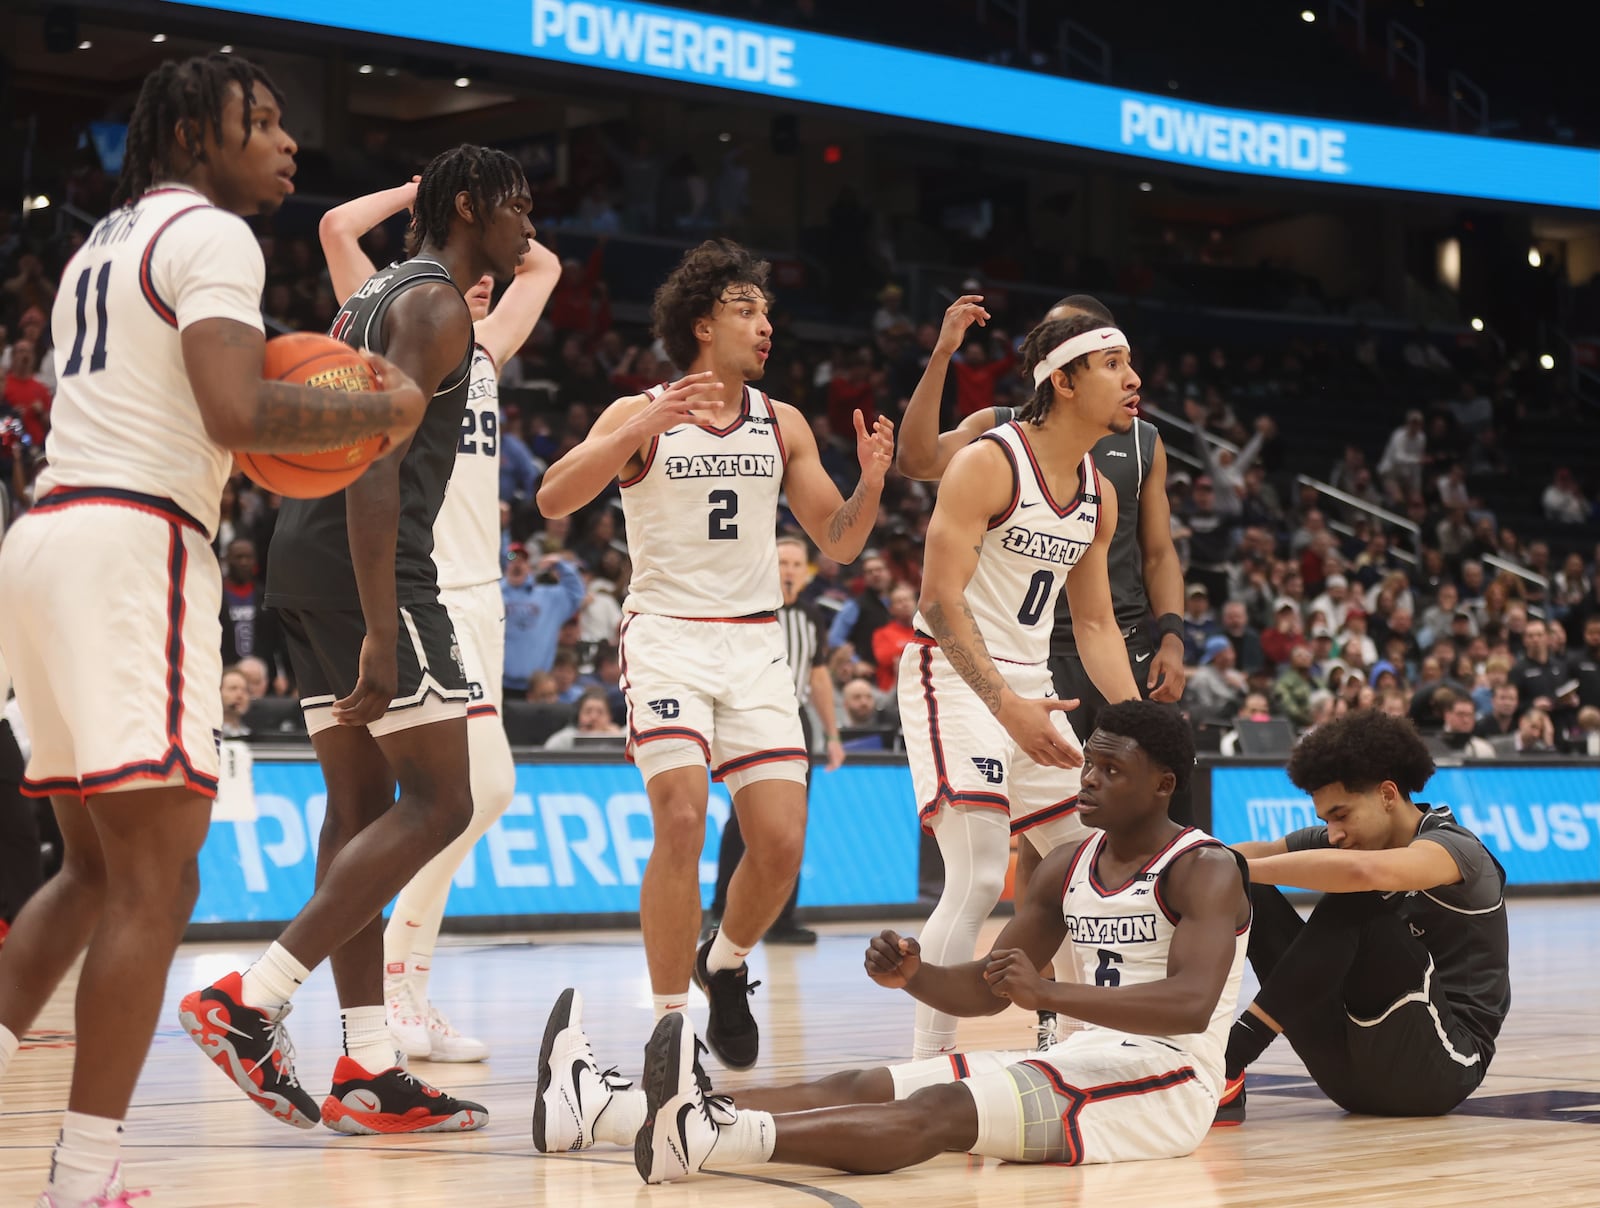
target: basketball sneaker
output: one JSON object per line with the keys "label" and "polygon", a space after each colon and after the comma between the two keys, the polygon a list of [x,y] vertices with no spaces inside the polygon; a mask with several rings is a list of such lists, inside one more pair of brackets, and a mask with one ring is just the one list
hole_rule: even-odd
{"label": "basketball sneaker", "polygon": [[481,1128],[488,1123],[488,1111],[480,1104],[455,1098],[425,1083],[398,1065],[373,1075],[348,1056],[341,1056],[335,1068],[331,1092],[322,1104],[322,1122],[332,1130],[349,1135],[378,1135],[402,1133],[468,1131]]}
{"label": "basketball sneaker", "polygon": [[730,1097],[713,1094],[710,1082],[697,1056],[704,1050],[680,1012],[670,1012],[661,1019],[646,1047],[643,1083],[647,1106],[646,1120],[635,1139],[635,1164],[646,1184],[675,1181],[699,1170],[714,1149],[722,1129],[735,1121]]}
{"label": "basketball sneaker", "polygon": [[756,1063],[759,1050],[759,1031],[748,1001],[760,982],[749,982],[748,965],[743,963],[735,969],[710,972],[707,961],[715,935],[714,931],[698,951],[693,974],[695,984],[706,994],[709,1004],[709,1018],[705,1035],[705,1046],[726,1067],[733,1070],[747,1070]]}
{"label": "basketball sneaker", "polygon": [[439,1009],[429,1004],[427,1024],[429,1041],[429,1050],[424,1059],[437,1063],[471,1063],[485,1061],[489,1055],[489,1048],[482,1040],[462,1035]]}
{"label": "basketball sneaker", "polygon": [[540,1152],[553,1153],[586,1149],[595,1143],[595,1125],[610,1105],[614,1092],[633,1086],[614,1069],[600,1070],[582,1026],[582,996],[570,987],[559,995],[545,1026],[539,1059],[538,1090],[532,1125],[534,1144]]}
{"label": "basketball sneaker", "polygon": [[61,1199],[53,1192],[46,1190],[36,1202],[35,1208],[128,1208],[130,1201],[150,1196],[151,1192],[147,1190],[128,1191],[124,1189],[120,1162],[113,1169],[112,1173],[99,1193],[91,1199],[74,1203]]}
{"label": "basketball sneaker", "polygon": [[427,1059],[432,1052],[432,1039],[425,1004],[419,1002],[410,979],[403,975],[386,974],[384,980],[384,993],[387,1024],[396,1046],[404,1056],[410,1059]]}
{"label": "basketball sneaker", "polygon": [[1241,1125],[1246,1119],[1246,1102],[1245,1075],[1242,1071],[1238,1076],[1227,1080],[1222,1094],[1219,1099],[1212,1127],[1229,1127]]}
{"label": "basketball sneaker", "polygon": [[314,1128],[321,1117],[317,1105],[300,1084],[294,1068],[294,1050],[284,1024],[293,1007],[287,1003],[272,1014],[241,1003],[241,975],[234,971],[206,988],[189,993],[180,1003],[179,1019],[184,1029],[205,1054],[255,1102],[274,1117],[301,1129]]}
{"label": "basketball sneaker", "polygon": [[1058,1017],[1056,1012],[1040,1009],[1037,1013],[1036,1042],[1036,1051],[1043,1052],[1054,1046],[1058,1041]]}

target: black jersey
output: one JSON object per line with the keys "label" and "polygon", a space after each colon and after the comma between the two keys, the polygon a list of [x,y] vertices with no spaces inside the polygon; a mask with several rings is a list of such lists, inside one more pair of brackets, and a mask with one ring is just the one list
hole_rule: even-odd
{"label": "black jersey", "polygon": [[[1477,1043],[1486,1067],[1494,1052],[1495,1041],[1510,1005],[1508,922],[1504,902],[1505,872],[1477,835],[1460,825],[1447,808],[1417,804],[1423,812],[1415,842],[1435,842],[1446,848],[1462,874],[1460,883],[1398,894],[1395,911],[1433,958],[1437,984],[1456,1015]],[[1294,831],[1284,838],[1289,852],[1330,847],[1326,825]]]}
{"label": "black jersey", "polygon": [[[1156,432],[1152,424],[1137,418],[1127,433],[1113,433],[1099,440],[1090,452],[1101,481],[1114,485],[1118,508],[1117,524],[1109,545],[1107,565],[1116,623],[1125,630],[1144,621],[1150,612],[1143,577],[1143,556],[1138,537],[1139,500],[1154,454]],[[1051,642],[1051,656],[1076,653],[1067,592],[1063,591],[1058,598]]]}
{"label": "black jersey", "polygon": [[[470,330],[458,366],[447,374],[429,404],[399,469],[400,512],[396,556],[397,602],[402,605],[430,602],[438,598],[437,574],[432,556],[434,523],[441,506],[456,457],[473,358]],[[267,604],[281,608],[359,608],[360,602],[349,546],[344,491],[318,500],[284,500],[268,551]],[[334,320],[329,333],[356,348],[385,353],[383,323],[389,307],[403,291],[421,283],[439,281],[455,286],[447,271],[434,260],[416,258],[381,269],[349,297]]]}

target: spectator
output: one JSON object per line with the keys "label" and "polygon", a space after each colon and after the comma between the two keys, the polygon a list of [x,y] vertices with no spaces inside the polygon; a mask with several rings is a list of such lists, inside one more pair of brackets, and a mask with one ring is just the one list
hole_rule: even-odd
{"label": "spectator", "polygon": [[1556,753],[1554,727],[1548,714],[1541,708],[1529,708],[1523,713],[1518,722],[1515,738],[1510,749],[1516,754],[1533,756],[1552,755]]}
{"label": "spectator", "polygon": [[575,740],[579,735],[588,737],[621,736],[625,730],[614,721],[606,691],[599,687],[592,687],[583,691],[578,700],[574,722],[554,732],[546,741],[543,749],[553,751],[570,751],[576,748]]}
{"label": "spectator", "polygon": [[1568,658],[1569,669],[1579,682],[1579,698],[1582,706],[1600,706],[1600,614],[1591,614],[1584,620],[1582,632],[1583,647]]}
{"label": "spectator", "polygon": [[1233,665],[1248,675],[1262,666],[1265,660],[1259,635],[1249,624],[1246,606],[1241,600],[1230,600],[1223,604],[1221,612],[1221,632],[1233,645],[1235,657]]}
{"label": "spectator", "polygon": [[1520,700],[1518,690],[1514,684],[1508,682],[1494,688],[1490,712],[1477,723],[1476,732],[1478,736],[1490,739],[1508,737],[1515,732],[1520,709]]}
{"label": "spectator", "polygon": [[547,554],[534,569],[524,545],[511,545],[511,560],[501,587],[506,613],[504,687],[506,695],[524,696],[533,673],[553,669],[561,628],[574,616],[584,601],[586,590],[582,577],[566,554]]}
{"label": "spectator", "polygon": [[1552,577],[1552,592],[1551,606],[1556,615],[1564,617],[1575,610],[1582,609],[1592,587],[1581,554],[1574,552],[1568,554],[1561,567]]}
{"label": "spectator", "polygon": [[1264,692],[1251,691],[1245,697],[1234,716],[1235,727],[1227,732],[1220,741],[1219,753],[1225,756],[1237,755],[1239,738],[1237,726],[1237,722],[1263,722],[1271,720],[1271,709],[1268,697]]}
{"label": "spectator", "polygon": [[1542,507],[1545,517],[1555,523],[1569,525],[1581,525],[1588,521],[1591,509],[1588,501],[1579,489],[1571,470],[1566,467],[1559,467],[1555,472],[1554,479],[1545,489],[1541,497]]}
{"label": "spectator", "polygon": [[1378,473],[1390,498],[1396,502],[1401,502],[1421,492],[1423,467],[1427,457],[1427,439],[1423,425],[1424,417],[1420,410],[1410,410],[1406,416],[1405,423],[1392,432],[1377,467]]}
{"label": "spectator", "polygon": [[1443,716],[1443,725],[1438,740],[1442,747],[1465,758],[1478,759],[1494,758],[1495,751],[1489,742],[1475,733],[1477,722],[1476,712],[1469,697],[1452,694],[1446,704]]}
{"label": "spectator", "polygon": [[1523,654],[1513,666],[1510,681],[1517,687],[1521,704],[1526,707],[1539,697],[1556,698],[1558,687],[1571,678],[1565,660],[1551,652],[1549,632],[1544,621],[1534,618],[1526,621],[1522,637]]}
{"label": "spectator", "polygon": [[248,681],[244,673],[236,666],[229,666],[223,672],[220,686],[223,714],[221,737],[225,739],[247,738],[251,732],[245,723],[251,700]]}
{"label": "spectator", "polygon": [[1188,675],[1183,698],[1193,717],[1200,721],[1216,720],[1232,715],[1247,693],[1247,676],[1237,668],[1234,646],[1226,635],[1216,634],[1207,639],[1198,665]]}
{"label": "spectator", "polygon": [[45,274],[42,260],[38,255],[28,252],[21,255],[17,261],[18,272],[4,283],[4,290],[14,298],[17,313],[36,308],[47,313],[53,304],[57,290],[57,283]]}
{"label": "spectator", "polygon": [[872,681],[858,677],[850,680],[843,687],[840,700],[841,706],[842,728],[862,729],[877,727],[881,722],[878,707],[878,697]]}
{"label": "spectator", "polygon": [[1276,669],[1288,663],[1293,650],[1305,644],[1302,619],[1295,601],[1286,597],[1280,597],[1274,606],[1273,627],[1261,636],[1262,649],[1266,659]]}
{"label": "spectator", "polygon": [[1336,639],[1336,647],[1340,658],[1347,666],[1365,669],[1371,668],[1378,660],[1377,646],[1367,632],[1367,614],[1359,604],[1353,603],[1346,610],[1344,627]]}
{"label": "spectator", "polygon": [[909,584],[898,583],[890,591],[888,604],[889,620],[874,632],[871,647],[876,667],[876,683],[879,691],[890,692],[896,688],[901,652],[917,636],[912,624],[917,609],[917,593]]}
{"label": "spectator", "polygon": [[534,703],[561,703],[557,681],[551,672],[536,672],[530,678],[526,696],[527,700]]}
{"label": "spectator", "polygon": [[1507,728],[1515,714],[1518,701],[1516,687],[1508,682],[1512,663],[1509,658],[1493,654],[1483,661],[1480,682],[1473,687],[1472,696],[1475,708],[1479,715],[1487,719],[1492,711],[1495,694],[1503,688],[1509,689],[1510,709],[1507,715]]}
{"label": "spectator", "polygon": [[580,682],[577,655],[572,649],[558,649],[550,667],[550,675],[553,683],[555,701],[574,706],[588,686]]}
{"label": "spectator", "polygon": [[879,307],[874,316],[873,323],[874,332],[878,334],[909,334],[912,329],[911,320],[902,308],[903,290],[898,284],[888,283],[878,294]]}
{"label": "spectator", "polygon": [[1587,755],[1592,758],[1600,756],[1600,706],[1584,706],[1579,710],[1576,730],[1572,737],[1572,753]]}
{"label": "spectator", "polygon": [[244,676],[251,699],[258,700],[267,696],[272,683],[268,667],[265,661],[259,657],[253,655],[240,658],[234,665]]}
{"label": "spectator", "polygon": [[875,551],[864,556],[861,564],[863,588],[840,608],[829,629],[828,640],[830,650],[848,643],[857,655],[866,656],[872,652],[872,638],[876,630],[889,621],[888,596],[891,585],[891,576],[886,560]]}
{"label": "spectator", "polygon": [[264,606],[264,590],[259,580],[259,565],[255,543],[246,538],[236,538],[228,543],[224,565],[222,614],[222,662],[231,666],[250,656],[260,658],[268,667],[274,694],[284,694],[288,688],[288,664],[287,649],[279,627],[276,613]]}
{"label": "spectator", "polygon": [[1342,574],[1330,574],[1323,581],[1323,592],[1312,601],[1310,607],[1312,612],[1321,612],[1330,631],[1337,632],[1344,628],[1346,616],[1351,603],[1348,581]]}
{"label": "spectator", "polygon": [[1393,689],[1389,689],[1379,692],[1377,708],[1387,716],[1403,718],[1407,716],[1408,704],[1407,697],[1403,692]]}
{"label": "spectator", "polygon": [[1291,650],[1288,666],[1283,668],[1273,686],[1273,702],[1278,711],[1298,727],[1305,727],[1311,723],[1311,694],[1316,686],[1311,675],[1312,651],[1309,646],[1300,643]]}
{"label": "spectator", "polygon": [[36,377],[36,347],[32,341],[20,338],[11,347],[11,366],[4,379],[3,392],[4,402],[22,422],[24,430],[35,446],[42,446],[49,431],[52,396],[50,389]]}
{"label": "spectator", "polygon": [[958,418],[964,418],[995,405],[996,384],[1010,374],[1015,364],[1015,358],[1008,342],[1003,342],[1003,334],[997,331],[991,341],[998,356],[991,352],[990,346],[981,335],[972,335],[963,347],[960,355],[952,360],[953,375],[956,383],[956,409]]}
{"label": "spectator", "polygon": [[1211,610],[1208,589],[1203,583],[1193,583],[1186,590],[1186,611],[1183,620],[1184,629],[1185,663],[1192,666],[1200,663],[1209,639],[1220,633],[1221,627]]}
{"label": "spectator", "polygon": [[[1209,475],[1201,474],[1195,479],[1189,509],[1182,519],[1188,531],[1189,555],[1188,577],[1207,589],[1208,597],[1220,600],[1227,597],[1228,562],[1231,533],[1228,523],[1217,507],[1214,482]],[[1198,656],[1198,648],[1192,654]]]}

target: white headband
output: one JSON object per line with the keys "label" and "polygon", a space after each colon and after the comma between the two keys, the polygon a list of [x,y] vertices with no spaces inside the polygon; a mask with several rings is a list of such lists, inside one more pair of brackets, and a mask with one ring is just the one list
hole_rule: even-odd
{"label": "white headband", "polygon": [[1034,367],[1033,376],[1035,386],[1041,385],[1056,369],[1089,352],[1116,347],[1130,347],[1127,339],[1119,329],[1109,327],[1096,329],[1070,338],[1055,348]]}

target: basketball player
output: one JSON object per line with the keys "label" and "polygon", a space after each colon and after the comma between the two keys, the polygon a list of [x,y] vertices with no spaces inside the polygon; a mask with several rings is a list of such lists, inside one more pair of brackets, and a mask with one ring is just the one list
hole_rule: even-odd
{"label": "basketball player", "polygon": [[[1184,587],[1181,566],[1172,539],[1166,485],[1167,455],[1155,426],[1136,417],[1129,431],[1106,434],[1091,451],[1100,480],[1113,486],[1118,505],[1118,518],[1106,559],[1114,610],[1127,647],[1130,669],[1142,696],[1176,703],[1184,688],[1182,609]],[[949,361],[972,324],[986,325],[989,317],[980,295],[964,295],[947,309],[938,341],[903,418],[896,466],[909,477],[936,481],[955,453],[992,427],[1011,420],[1011,408],[998,407],[969,416],[950,432],[938,434],[938,413]],[[1081,742],[1087,739],[1105,702],[1078,654],[1068,596],[1064,592],[1057,603],[1050,648],[1050,667],[1057,696],[1080,701],[1068,718]],[[1065,319],[1082,313],[1114,324],[1111,312],[1095,297],[1079,294],[1061,299],[1047,314],[1046,319]],[[1020,899],[1042,854],[1032,843],[1018,845],[1013,894]],[[1038,1019],[1037,1044],[1044,1049],[1055,1041],[1056,1020],[1045,1012]],[[1160,644],[1152,647],[1145,623],[1154,611]],[[1187,818],[1187,802],[1178,803],[1178,816]]]}
{"label": "basketball player", "polygon": [[33,745],[24,791],[50,798],[65,841],[63,869],[24,907],[0,952],[0,1080],[30,1025],[85,947],[74,1024],[77,1051],[68,1105],[41,1206],[126,1205],[119,1163],[121,1125],[153,1035],[169,967],[198,891],[197,854],[206,837],[219,768],[214,735],[221,727],[221,577],[210,543],[234,451],[293,452],[335,447],[382,434],[403,443],[424,413],[424,396],[405,373],[374,356],[385,392],[350,394],[262,380],[264,262],[243,216],[275,211],[292,188],[296,143],[281,126],[281,96],[264,72],[238,55],[164,63],[144,80],[132,115],[116,208],[96,225],[65,269],[52,318],[59,385],[37,505],[8,532],[0,558],[0,637]]}
{"label": "basketball player", "polygon": [[[465,145],[435,157],[422,175],[408,245],[412,258],[372,276],[342,305],[330,332],[357,347],[389,349],[432,398],[426,416],[402,454],[378,463],[345,491],[323,500],[284,502],[269,555],[267,603],[280,611],[307,725],[329,791],[312,898],[258,962],[185,997],[179,1015],[192,1038],[262,1109],[294,1126],[363,1134],[476,1129],[488,1119],[482,1106],[443,1094],[417,1080],[399,1064],[383,1006],[381,910],[406,883],[468,826],[472,814],[466,715],[469,691],[451,619],[440,604],[431,535],[457,453],[475,345],[465,294],[486,272],[508,279],[532,240],[527,185],[515,160],[495,150]],[[344,1049],[320,1112],[295,1075],[282,1024],[291,999],[312,968],[330,957],[344,1026]]]}
{"label": "basketball player", "polygon": [[[1248,952],[1262,989],[1235,1024],[1226,1047],[1228,1084],[1216,1122],[1235,1125],[1244,1119],[1244,1070],[1282,1032],[1325,1094],[1346,1111],[1392,1116],[1438,1115],[1452,1110],[1482,1082],[1510,1003],[1504,871],[1479,838],[1443,809],[1412,802],[1434,773],[1434,761],[1409,721],[1366,709],[1319,726],[1297,744],[1288,763],[1289,778],[1310,797],[1322,824],[1267,842],[1242,843],[1235,850],[1249,858],[1258,926]],[[1321,891],[1324,895],[1304,922],[1277,888],[1280,884]]]}
{"label": "basketball player", "polygon": [[[844,501],[824,470],[808,421],[795,407],[773,401],[749,384],[762,377],[772,342],[766,264],[730,241],[709,241],[690,251],[655,295],[654,326],[673,362],[690,370],[680,383],[619,400],[599,418],[585,441],[549,469],[537,495],[544,516],[563,516],[586,504],[619,477],[633,572],[620,644],[629,720],[629,753],[645,777],[656,833],[641,889],[641,917],[656,1014],[684,1011],[691,974],[711,1002],[707,1041],[719,1061],[738,1070],[754,1065],[760,1045],[744,958],[780,913],[798,873],[804,839],[808,754],[803,745],[796,694],[774,612],[782,602],[774,538],[779,494],[820,551],[844,565],[855,560],[874,526],[881,487],[893,454],[893,424],[880,416],[869,433],[858,411],[855,420],[861,477],[854,494]],[[731,882],[722,926],[696,951],[700,917],[699,863],[708,798],[707,768],[729,787],[747,849]]]}
{"label": "basketball player", "polygon": [[[1081,1164],[1183,1156],[1204,1139],[1223,1080],[1223,1047],[1241,982],[1251,911],[1241,862],[1208,835],[1170,820],[1168,803],[1191,775],[1195,753],[1187,722],[1174,709],[1145,700],[1108,706],[1084,750],[1081,808],[1091,829],[1086,840],[1053,851],[987,957],[950,967],[925,961],[916,941],[887,930],[870,943],[866,971],[876,982],[965,1017],[993,1015],[1011,1005],[1047,1005],[1090,1025],[1044,1053],[960,1053],[884,1068],[841,1072],[807,1084],[715,1095],[696,1059],[696,1041],[679,1018],[661,1021],[647,1049],[643,1090],[627,1089],[598,1069],[581,1026],[581,1003],[575,991],[563,992],[546,1026],[552,1068],[569,1072],[548,1090],[546,1152],[584,1148],[596,1141],[634,1142],[637,1165],[648,1183],[681,1178],[710,1161],[719,1167],[773,1161],[820,1165],[857,1173],[893,1171],[951,1150],[1022,1162]],[[1046,982],[1034,970],[1068,939],[1082,968],[1082,985]]]}
{"label": "basketball player", "polygon": [[[384,995],[390,1033],[405,1057],[445,1062],[482,1061],[489,1055],[485,1042],[461,1034],[428,999],[428,984],[434,948],[455,871],[512,800],[515,768],[499,712],[504,654],[504,609],[500,586],[498,370],[528,339],[559,277],[561,261],[543,245],[532,242],[499,304],[490,312],[494,278],[486,274],[465,295],[474,323],[475,346],[467,404],[448,487],[434,527],[434,560],[438,573],[441,600],[454,625],[470,690],[467,727],[473,815],[468,828],[414,877],[397,899],[384,935]],[[342,302],[376,271],[358,243],[361,236],[382,221],[414,206],[419,176],[407,184],[358,198],[327,212],[318,230],[335,292]]]}
{"label": "basketball player", "polygon": [[[1024,343],[1023,357],[1036,394],[1014,419],[955,455],[946,471],[926,539],[918,640],[905,649],[899,678],[900,712],[922,824],[938,843],[946,868],[945,887],[922,937],[931,959],[944,963],[966,958],[1002,890],[1012,834],[1023,834],[1044,853],[1083,834],[1075,814],[1080,746],[1064,720],[1052,716],[1075,706],[1053,698],[1047,657],[1055,602],[1064,585],[1070,595],[1092,671],[1110,696],[1137,697],[1106,581],[1106,556],[1118,515],[1116,498],[1101,488],[1089,450],[1104,433],[1131,427],[1139,385],[1122,332],[1086,315],[1041,323]],[[917,1060],[955,1049],[956,1018],[925,1004],[918,1009],[913,1055]]]}

